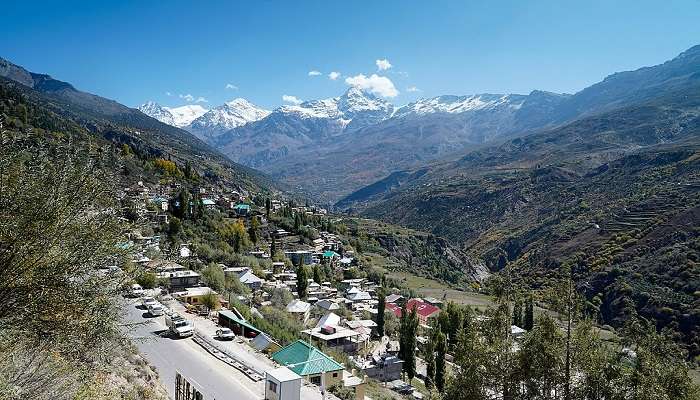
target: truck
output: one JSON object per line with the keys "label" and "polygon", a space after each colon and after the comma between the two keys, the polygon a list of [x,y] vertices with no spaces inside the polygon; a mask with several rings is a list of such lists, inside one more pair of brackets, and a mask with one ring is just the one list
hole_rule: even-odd
{"label": "truck", "polygon": [[173,336],[181,338],[192,336],[194,332],[194,328],[190,322],[181,316],[177,314],[173,314],[171,315],[166,315],[165,318],[166,325],[169,331]]}

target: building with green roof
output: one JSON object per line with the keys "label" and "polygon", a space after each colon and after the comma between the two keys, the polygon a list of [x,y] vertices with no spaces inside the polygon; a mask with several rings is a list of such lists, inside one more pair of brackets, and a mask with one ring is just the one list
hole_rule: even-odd
{"label": "building with green roof", "polygon": [[276,352],[272,355],[272,359],[281,365],[286,366],[297,374],[305,378],[314,384],[321,386],[321,373],[325,374],[325,383],[326,387],[330,387],[335,383],[341,381],[343,377],[343,366],[321,351],[310,344],[302,340],[297,340]]}
{"label": "building with green roof", "polygon": [[246,216],[250,214],[251,208],[249,204],[241,203],[239,204],[238,204],[233,208],[236,213],[241,216]]}

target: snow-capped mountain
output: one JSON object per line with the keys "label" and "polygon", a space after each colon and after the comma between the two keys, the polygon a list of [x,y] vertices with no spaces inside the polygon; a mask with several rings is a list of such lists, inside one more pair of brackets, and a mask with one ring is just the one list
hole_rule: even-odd
{"label": "snow-capped mountain", "polygon": [[223,150],[233,158],[253,166],[259,166],[272,160],[286,156],[289,152],[304,146],[320,144],[334,137],[347,134],[380,122],[390,117],[394,109],[392,104],[371,94],[351,86],[342,96],[325,99],[307,101],[297,105],[287,105],[279,107],[260,120],[233,129],[216,138],[213,144]]}
{"label": "snow-capped mountain", "polygon": [[218,107],[213,108],[191,122],[186,128],[188,130],[197,136],[206,140],[217,136],[224,132],[244,125],[248,123],[260,120],[270,114],[270,111],[258,107],[243,98],[237,98]]}
{"label": "snow-capped mountain", "polygon": [[462,96],[446,95],[424,99],[420,99],[417,101],[398,108],[392,117],[399,118],[411,115],[419,116],[436,113],[444,113],[457,114],[472,111],[494,109],[500,107],[508,107],[514,110],[519,109],[527,96],[510,94],[506,95],[498,94],[477,94]]}
{"label": "snow-capped mountain", "polygon": [[174,118],[173,114],[169,111],[167,107],[164,107],[157,103],[152,101],[149,101],[137,107],[139,111],[168,125],[175,126]]}
{"label": "snow-capped mountain", "polygon": [[206,113],[208,110],[199,105],[186,105],[178,107],[164,107],[152,101],[149,101],[138,107],[141,112],[169,125],[182,128],[190,124],[192,121]]}

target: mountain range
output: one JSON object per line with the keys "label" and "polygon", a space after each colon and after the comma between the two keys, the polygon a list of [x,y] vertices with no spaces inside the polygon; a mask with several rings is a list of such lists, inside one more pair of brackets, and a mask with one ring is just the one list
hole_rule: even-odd
{"label": "mountain range", "polygon": [[344,197],[335,205],[359,216],[420,229],[445,238],[494,272],[507,267],[523,287],[546,288],[571,275],[579,292],[585,296],[585,308],[601,322],[619,328],[635,316],[653,321],[658,329],[669,328],[694,357],[700,354],[700,273],[696,267],[700,256],[700,127],[700,45],[663,64],[614,75],[574,95],[560,99],[540,128],[503,135],[499,140],[391,174]]}
{"label": "mountain range", "polygon": [[[240,98],[211,110],[181,126],[221,151],[233,160],[260,170],[321,201],[334,203],[350,193],[396,172],[418,167],[435,160],[457,156],[462,152],[563,125],[575,120],[646,100],[682,87],[686,81],[697,77],[698,48],[694,47],[664,64],[611,75],[600,82],[573,94],[561,94],[538,90],[525,95],[507,94],[444,95],[420,100],[399,107],[352,86],[342,96],[282,106],[270,112]],[[140,107],[143,112],[167,123],[181,124],[150,102]]]}

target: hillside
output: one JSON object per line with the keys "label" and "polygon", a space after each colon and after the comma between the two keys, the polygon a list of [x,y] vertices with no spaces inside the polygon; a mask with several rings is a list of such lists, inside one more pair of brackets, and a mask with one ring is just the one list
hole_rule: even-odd
{"label": "hillside", "polygon": [[224,184],[243,189],[274,189],[274,184],[268,177],[254,170],[234,163],[186,131],[160,122],[142,113],[111,100],[77,90],[71,84],[56,80],[47,75],[33,73],[0,58],[0,86],[3,90],[3,109],[12,123],[21,128],[26,124],[50,133],[68,127],[73,132],[96,139],[103,144],[109,144],[117,149],[126,144],[139,161],[130,165],[133,169],[128,171],[133,179],[153,175],[144,170],[149,161],[157,159],[167,159],[173,161],[183,170],[188,163],[205,181],[213,185]]}
{"label": "hillside", "polygon": [[599,313],[602,322],[620,326],[626,315],[634,311],[676,330],[693,354],[700,354],[698,343],[700,316],[700,277],[695,266],[699,256],[700,142],[700,85],[696,84],[641,104],[582,119],[565,126],[468,153],[456,159],[397,174],[353,194],[340,203],[365,216],[426,230],[460,245],[467,253],[485,262],[493,272],[510,263],[528,285],[544,288],[554,280],[561,264],[575,264],[579,287]]}

